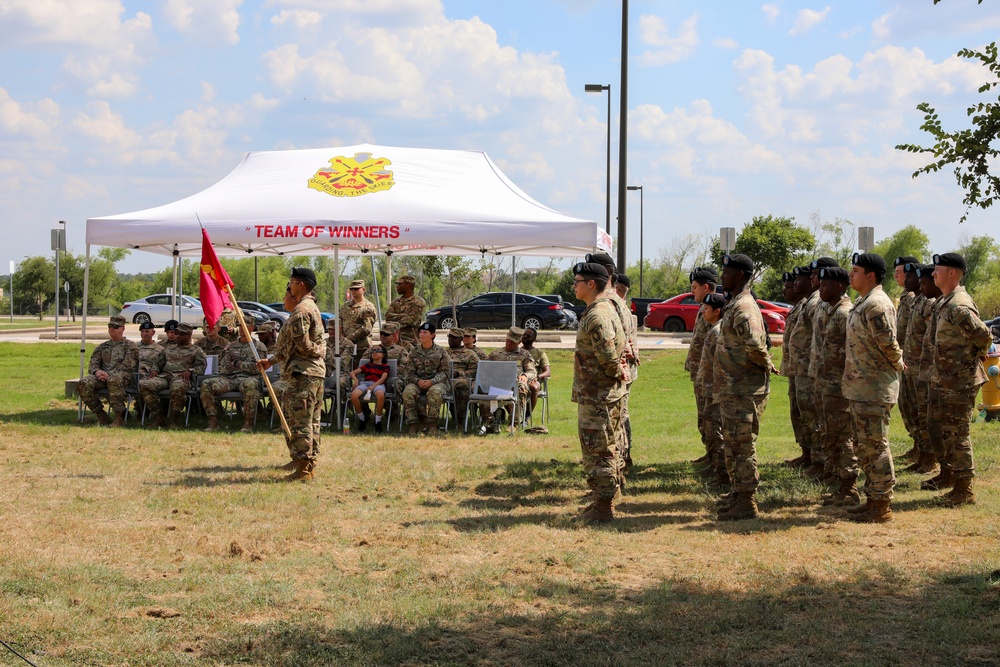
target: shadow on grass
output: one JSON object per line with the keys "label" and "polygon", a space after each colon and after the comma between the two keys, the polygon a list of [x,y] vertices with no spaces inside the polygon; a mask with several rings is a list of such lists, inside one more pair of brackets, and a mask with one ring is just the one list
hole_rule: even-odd
{"label": "shadow on grass", "polygon": [[232,626],[224,636],[205,643],[200,658],[219,664],[276,665],[446,665],[459,666],[504,665],[833,665],[994,665],[1000,663],[1000,628],[995,620],[1000,607],[1000,593],[988,569],[943,572],[928,585],[916,586],[890,564],[872,563],[841,582],[820,582],[805,573],[761,582],[760,586],[734,592],[710,588],[695,580],[676,578],[636,591],[623,591],[598,583],[581,585],[544,577],[523,593],[539,610],[519,613],[506,606],[466,612],[456,603],[440,605],[415,624],[361,623],[348,629],[327,626],[318,618]]}
{"label": "shadow on grass", "polygon": [[184,468],[179,471],[183,473],[203,473],[210,474],[233,473],[253,473],[265,470],[272,470],[274,467],[262,466],[207,466],[201,467]]}
{"label": "shadow on grass", "polygon": [[[0,414],[0,422],[14,424],[26,424],[43,426],[80,425],[76,410],[68,410],[64,408],[55,408],[44,410],[39,410],[6,414]],[[97,428],[97,421],[89,412],[83,426]]]}
{"label": "shadow on grass", "polygon": [[156,482],[144,482],[149,486],[193,488],[208,487],[217,487],[235,485],[246,485],[267,484],[274,480],[255,478],[215,478],[202,475],[186,475],[180,478],[168,481]]}

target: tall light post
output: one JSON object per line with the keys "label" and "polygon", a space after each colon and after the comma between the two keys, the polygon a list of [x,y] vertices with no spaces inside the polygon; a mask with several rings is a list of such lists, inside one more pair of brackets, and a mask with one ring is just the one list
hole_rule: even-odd
{"label": "tall light post", "polygon": [[619,267],[626,266],[626,222],[627,216],[626,207],[627,149],[627,117],[628,109],[627,102],[628,80],[628,0],[622,0],[621,74],[620,91],[620,118],[618,198],[618,256],[617,261]]}
{"label": "tall light post", "polygon": [[639,297],[643,297],[643,229],[644,207],[644,203],[643,186],[627,186],[627,191],[639,191],[640,195],[640,260],[639,264],[640,270]]}
{"label": "tall light post", "polygon": [[606,233],[610,236],[611,232],[610,217],[610,161],[611,139],[611,85],[593,84],[585,84],[585,91],[588,93],[597,93],[608,92],[607,113],[607,148],[606,155],[607,159],[606,170]]}

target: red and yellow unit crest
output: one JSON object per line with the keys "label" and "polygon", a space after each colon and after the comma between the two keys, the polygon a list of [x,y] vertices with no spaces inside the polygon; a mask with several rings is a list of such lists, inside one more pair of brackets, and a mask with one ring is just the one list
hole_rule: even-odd
{"label": "red and yellow unit crest", "polygon": [[392,164],[387,158],[375,158],[369,153],[358,153],[353,157],[338,156],[329,160],[329,168],[318,170],[308,181],[308,187],[338,197],[353,197],[390,189],[394,184],[392,171],[386,169]]}

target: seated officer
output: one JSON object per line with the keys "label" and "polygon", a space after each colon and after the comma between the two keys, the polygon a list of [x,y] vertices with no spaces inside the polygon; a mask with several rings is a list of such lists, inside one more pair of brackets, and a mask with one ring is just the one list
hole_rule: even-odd
{"label": "seated officer", "polygon": [[195,375],[204,374],[207,363],[204,351],[191,343],[193,328],[189,323],[181,323],[176,326],[175,333],[176,342],[168,345],[161,352],[147,379],[140,381],[140,391],[144,402],[153,418],[151,426],[155,428],[163,425],[164,421],[160,408],[158,392],[165,389],[170,389],[170,403],[169,416],[167,424],[168,428],[176,427],[180,412],[184,408],[188,392],[193,385]]}
{"label": "seated officer", "polygon": [[172,345],[176,344],[176,329],[179,322],[176,320],[168,320],[164,325],[163,329],[166,340],[163,346]]}
{"label": "seated officer", "polygon": [[[241,331],[239,341],[228,345],[221,354],[219,361],[219,374],[206,379],[200,387],[200,398],[205,412],[209,419],[209,426],[204,430],[211,432],[219,429],[215,397],[231,391],[239,391],[243,396],[244,423],[241,432],[252,433],[258,405],[261,397],[260,376],[256,363],[259,358],[266,358],[266,350],[263,344],[249,337]],[[249,318],[246,322],[249,334],[255,327],[255,320]]]}
{"label": "seated officer", "polygon": [[206,356],[216,355],[220,356],[229,344],[229,340],[220,335],[220,323],[218,320],[214,326],[209,326],[206,318],[203,322],[203,327],[204,337],[198,340],[195,344],[202,348]]}
{"label": "seated officer", "polygon": [[159,343],[155,342],[155,326],[150,322],[144,322],[139,327],[141,339],[138,349],[139,357],[139,379],[145,379],[148,375],[149,371],[155,363],[159,352],[164,348]]}
{"label": "seated officer", "polygon": [[463,346],[464,330],[460,328],[451,328],[448,335],[448,354],[452,361],[454,379],[453,383],[456,408],[456,420],[463,420],[466,412],[472,383],[474,382],[479,362],[479,358],[474,351]]}
{"label": "seated officer", "polygon": [[[110,317],[108,325],[109,340],[102,343],[93,351],[89,367],[89,375],[81,379],[78,388],[81,399],[96,416],[102,426],[111,425],[118,428],[124,424],[126,395],[125,389],[130,384],[138,366],[139,353],[137,345],[124,337],[125,318],[118,316]],[[116,416],[113,423],[104,409],[101,399],[96,393],[104,388],[109,391],[109,405]]]}
{"label": "seated officer", "polygon": [[268,355],[274,354],[276,350],[277,334],[275,330],[275,324],[269,320],[268,322],[258,325],[257,332],[257,338],[266,348]]}
{"label": "seated officer", "polygon": [[[436,430],[441,405],[447,392],[448,366],[448,356],[444,349],[434,343],[436,327],[427,321],[418,327],[418,343],[410,352],[399,371],[403,386],[402,399],[405,417],[411,434]],[[419,409],[418,400],[421,395],[425,395],[427,400],[426,411],[422,414]]]}
{"label": "seated officer", "polygon": [[530,354],[535,364],[537,374],[536,378],[528,383],[530,395],[530,410],[533,414],[541,388],[541,381],[551,377],[551,366],[549,360],[545,351],[534,346],[537,336],[537,330],[529,327],[525,329],[524,335],[522,339],[522,348]]}

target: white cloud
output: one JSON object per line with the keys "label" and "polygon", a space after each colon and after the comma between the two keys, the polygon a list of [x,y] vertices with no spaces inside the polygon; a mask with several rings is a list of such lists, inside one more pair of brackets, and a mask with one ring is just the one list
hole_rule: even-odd
{"label": "white cloud", "polygon": [[903,4],[898,2],[888,11],[872,21],[872,32],[878,39],[889,42],[911,41],[917,37],[930,35],[937,39],[947,35],[972,34],[983,32],[996,31],[1000,26],[1000,7],[995,3],[985,2],[980,4],[975,0],[949,0],[936,5],[930,2],[907,3]]}
{"label": "white cloud", "polygon": [[693,54],[699,42],[697,30],[697,15],[692,16],[682,22],[678,28],[676,36],[671,36],[664,20],[660,17],[652,15],[642,15],[640,19],[640,38],[643,43],[658,48],[645,51],[638,59],[639,65],[656,66],[679,62]]}
{"label": "white cloud", "polygon": [[8,92],[0,87],[0,139],[4,136],[37,140],[47,137],[51,133],[53,124],[57,122],[59,114],[59,106],[52,100],[46,99],[34,105],[34,109],[26,109],[22,104],[11,98]]}
{"label": "white cloud", "polygon": [[299,30],[318,25],[322,22],[324,15],[317,11],[295,9],[291,10],[283,10],[271,18],[270,22],[274,25],[278,26],[289,25]]}
{"label": "white cloud", "polygon": [[781,11],[777,4],[771,3],[766,3],[761,6],[761,10],[765,15],[766,18],[769,23],[773,23],[781,13]]}
{"label": "white cloud", "polygon": [[828,6],[820,11],[809,9],[800,9],[797,15],[793,26],[789,33],[791,35],[797,35],[804,34],[808,32],[817,25],[824,21],[832,9]]}
{"label": "white cloud", "polygon": [[712,42],[714,47],[724,49],[731,50],[739,48],[739,43],[735,39],[726,37],[719,37]]}
{"label": "white cloud", "polygon": [[239,32],[240,18],[239,9],[243,0],[214,0],[210,3],[199,0],[167,0],[164,6],[164,13],[169,23],[180,32],[206,43],[223,42],[234,45],[239,42]]}

